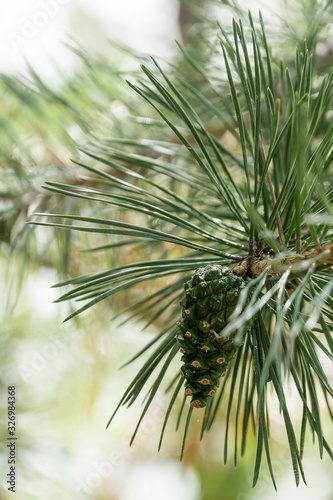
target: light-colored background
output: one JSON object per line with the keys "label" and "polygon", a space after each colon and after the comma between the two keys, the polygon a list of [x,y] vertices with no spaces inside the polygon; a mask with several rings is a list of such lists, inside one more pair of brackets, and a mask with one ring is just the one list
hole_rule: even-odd
{"label": "light-colored background", "polygon": [[[151,339],[154,331],[140,333],[140,325],[118,328],[109,315],[104,322],[96,320],[93,312],[78,323],[61,324],[67,310],[51,302],[57,298],[57,292],[49,287],[57,281],[56,275],[42,266],[25,281],[18,303],[11,318],[6,317],[4,335],[10,359],[6,374],[8,384],[16,383],[18,394],[18,436],[25,436],[18,443],[18,457],[21,465],[18,470],[17,494],[10,496],[1,491],[0,498],[63,500],[85,499],[108,500],[200,500],[203,487],[195,464],[195,454],[181,465],[178,461],[181,433],[175,436],[171,425],[167,430],[164,447],[158,455],[156,450],[167,400],[157,399],[146,419],[132,448],[128,447],[129,438],[136,424],[140,406],[121,411],[109,431],[104,430],[106,422],[140,363],[135,363],[132,368],[119,371],[121,363],[131,357]],[[139,51],[172,57],[176,49],[174,42],[180,36],[177,23],[177,2],[173,0],[127,0],[117,1],[95,0],[55,0],[51,3],[31,0],[16,0],[1,4],[0,20],[1,46],[0,70],[4,72],[24,72],[26,60],[50,83],[59,81],[59,66],[65,74],[69,74],[76,58],[63,46],[70,32],[88,44],[93,44],[106,53],[108,37],[125,43]],[[275,468],[277,472],[279,489],[278,494],[274,493],[268,476],[264,473],[256,489],[251,489],[253,452],[247,455],[239,467],[243,472],[243,493],[234,500],[265,500],[269,498],[280,500],[330,500],[332,496],[331,465],[327,458],[320,463],[317,450],[309,444],[305,460],[306,473],[309,485],[295,488],[287,448],[276,441],[273,446]],[[240,481],[231,464],[226,469],[221,460],[223,444],[221,437],[215,440],[214,433],[198,446],[197,430],[194,425],[192,446],[203,462],[213,460],[224,470],[229,470],[231,480]],[[5,489],[5,479],[1,476],[0,485]],[[257,2],[251,2],[252,7],[263,6]],[[0,279],[5,283],[4,268]],[[281,444],[287,438],[281,434]],[[15,331],[15,341],[11,336]]]}

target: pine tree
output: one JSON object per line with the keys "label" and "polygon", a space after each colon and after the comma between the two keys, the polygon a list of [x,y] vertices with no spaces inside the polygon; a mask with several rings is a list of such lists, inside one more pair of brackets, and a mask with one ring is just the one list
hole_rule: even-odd
{"label": "pine tree", "polygon": [[[86,302],[66,319],[71,318],[119,292],[129,296],[128,317],[161,323],[161,333],[138,356],[155,346],[118,405],[130,405],[139,397],[155,370],[159,371],[145,397],[144,408],[134,435],[161,385],[172,360],[179,359],[179,368],[168,390],[171,396],[162,431],[161,443],[170,413],[176,406],[176,399],[184,394],[179,419],[187,407],[182,453],[193,412],[203,411],[202,433],[211,429],[221,404],[227,406],[227,431],[233,403],[237,408],[235,415],[235,462],[239,443],[238,429],[242,428],[241,447],[243,453],[250,421],[256,430],[257,444],[253,484],[257,482],[264,448],[272,480],[275,485],[269,446],[269,409],[267,405],[267,391],[271,387],[279,401],[296,482],[304,475],[302,464],[306,428],[317,438],[320,457],[325,450],[333,459],[332,450],[323,433],[317,391],[322,390],[331,418],[330,398],[333,392],[321,359],[333,360],[332,322],[333,318],[332,161],[333,123],[330,117],[332,106],[332,73],[325,75],[315,53],[323,26],[322,19],[329,6],[316,6],[309,39],[295,46],[293,56],[287,51],[288,65],[279,56],[278,45],[272,32],[275,51],[271,49],[262,17],[234,20],[231,29],[221,25],[207,27],[206,45],[201,44],[196,53],[180,46],[181,62],[171,65],[153,59],[142,66],[142,74],[127,83],[142,100],[147,117],[142,139],[135,137],[108,138],[95,134],[81,150],[82,156],[73,162],[89,174],[84,183],[46,182],[45,187],[49,192],[89,203],[81,213],[36,213],[30,223],[106,237],[106,244],[95,249],[107,252],[115,248],[124,249],[124,262],[116,268],[72,278],[58,285],[71,287],[58,301],[77,299]],[[303,408],[300,439],[296,435],[285,392],[287,378],[293,382]],[[141,300],[130,301],[130,288],[144,285],[148,280],[155,289]],[[136,261],[132,255],[144,255],[146,260]],[[180,348],[185,364],[181,371]],[[193,397],[191,406],[186,395]]]}

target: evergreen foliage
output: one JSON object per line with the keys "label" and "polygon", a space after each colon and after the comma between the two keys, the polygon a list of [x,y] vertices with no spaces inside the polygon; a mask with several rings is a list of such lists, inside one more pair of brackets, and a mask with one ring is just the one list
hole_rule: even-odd
{"label": "evergreen foliage", "polygon": [[[56,286],[67,286],[67,291],[58,299],[84,302],[67,320],[120,292],[128,295],[127,318],[146,320],[146,326],[158,321],[162,332],[139,354],[147,357],[118,405],[131,406],[151,382],[143,398],[144,406],[133,439],[173,360],[180,359],[178,342],[183,284],[192,279],[195,271],[206,266],[223,267],[242,277],[242,292],[223,329],[223,337],[233,339],[244,333],[244,341],[215,395],[207,401],[202,420],[202,434],[211,429],[221,406],[226,406],[225,461],[227,457],[229,433],[234,431],[234,460],[237,464],[239,446],[244,454],[247,434],[251,423],[258,439],[253,484],[257,482],[264,450],[274,487],[275,481],[269,446],[269,417],[268,394],[271,390],[279,401],[296,482],[305,481],[302,463],[306,429],[316,438],[320,457],[325,451],[333,458],[322,424],[318,392],[323,394],[331,419],[333,390],[322,360],[333,361],[333,303],[332,299],[333,233],[332,153],[333,149],[332,94],[332,71],[325,75],[316,55],[325,9],[331,9],[331,2],[317,8],[310,29],[310,38],[295,46],[293,60],[288,52],[288,64],[280,58],[277,45],[272,51],[262,16],[233,20],[231,30],[219,24],[217,38],[212,37],[212,25],[208,23],[206,46],[201,43],[197,52],[180,47],[181,60],[171,65],[153,58],[143,64],[141,74],[129,76],[128,85],[141,100],[145,116],[141,138],[134,134],[124,135],[124,122],[119,127],[119,138],[91,132],[73,163],[88,174],[80,183],[47,180],[44,186],[49,193],[76,201],[73,212],[37,213],[30,219],[30,224],[86,233],[105,238],[105,244],[87,250],[91,252],[110,252],[115,248],[124,253],[123,262],[116,267],[67,279]],[[167,390],[171,396],[162,431],[161,443],[170,413],[175,409],[184,384],[184,379],[178,370]],[[300,434],[297,438],[294,418],[288,408],[287,387],[293,385],[303,407]],[[129,292],[132,287],[144,285],[148,280],[153,290],[140,300],[131,300]],[[190,405],[186,418],[182,452],[193,412],[201,412]],[[179,421],[187,405],[186,397],[179,410]],[[135,255],[143,255],[145,260],[135,260]]]}

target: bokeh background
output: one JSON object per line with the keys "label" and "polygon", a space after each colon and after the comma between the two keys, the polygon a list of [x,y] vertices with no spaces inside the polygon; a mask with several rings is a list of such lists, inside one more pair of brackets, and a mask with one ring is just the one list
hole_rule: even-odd
{"label": "bokeh background", "polygon": [[[24,223],[31,212],[44,206],[58,210],[60,201],[47,196],[39,186],[44,180],[64,178],[76,178],[77,174],[69,159],[76,156],[75,141],[83,142],[89,133],[89,122],[99,131],[114,130],[120,136],[126,115],[135,133],[132,113],[123,105],[124,95],[130,103],[127,86],[118,78],[113,68],[124,68],[124,72],[136,71],[140,63],[120,46],[124,45],[139,54],[152,54],[171,60],[177,56],[176,39],[186,44],[187,30],[192,21],[183,2],[175,0],[79,0],[15,0],[1,4],[0,41],[2,49],[0,58],[2,110],[0,228],[1,344],[0,348],[1,420],[0,438],[3,444],[6,438],[6,386],[15,385],[17,389],[17,452],[18,464],[17,491],[14,496],[18,500],[168,500],[231,500],[302,499],[331,500],[333,496],[332,464],[327,456],[321,461],[309,435],[304,463],[308,486],[295,487],[289,456],[282,428],[281,439],[272,439],[272,454],[279,492],[274,492],[267,470],[263,467],[260,480],[254,491],[251,486],[255,452],[255,439],[249,439],[246,454],[234,468],[231,454],[228,465],[223,464],[224,411],[211,432],[199,443],[200,418],[192,423],[183,464],[178,463],[183,426],[176,434],[176,421],[171,416],[161,451],[156,452],[168,399],[161,393],[151,407],[132,446],[128,442],[139,418],[140,403],[120,411],[107,432],[105,427],[123,392],[140,366],[140,358],[127,367],[120,367],[147,344],[158,331],[158,323],[142,330],[143,325],[132,322],[121,325],[126,316],[118,313],[126,308],[126,296],[100,306],[68,323],[62,323],[71,306],[55,303],[60,291],[50,287],[65,277],[116,265],[119,249],[107,255],[85,253],[81,250],[95,243],[86,236],[55,235],[44,228],[28,229]],[[13,494],[6,491],[7,455],[3,445],[1,452],[0,499],[12,498]],[[262,10],[272,20],[279,10],[277,2],[269,5],[253,0],[242,7]],[[330,55],[332,35],[321,45],[322,57]],[[92,75],[86,71],[88,52],[96,64]],[[271,425],[280,425],[277,417]],[[146,291],[135,290],[139,296]]]}

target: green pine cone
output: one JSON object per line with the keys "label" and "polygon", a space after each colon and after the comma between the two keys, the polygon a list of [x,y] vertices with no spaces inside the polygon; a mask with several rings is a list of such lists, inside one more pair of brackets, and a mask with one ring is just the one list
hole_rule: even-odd
{"label": "green pine cone", "polygon": [[[237,332],[227,338],[223,336],[223,330],[227,323],[229,317],[235,309],[240,292],[245,285],[243,279],[235,275],[229,270],[218,265],[209,265],[204,268],[199,268],[188,282],[184,284],[185,296],[180,303],[182,307],[182,320],[177,323],[179,330],[176,337],[181,347],[183,365],[180,374],[186,378],[185,395],[192,395],[191,406],[199,408],[206,406],[208,397],[213,397],[219,384],[219,379],[225,375],[231,359],[235,357],[240,344],[233,343]],[[246,334],[250,330],[252,321],[245,324],[243,333]]]}

